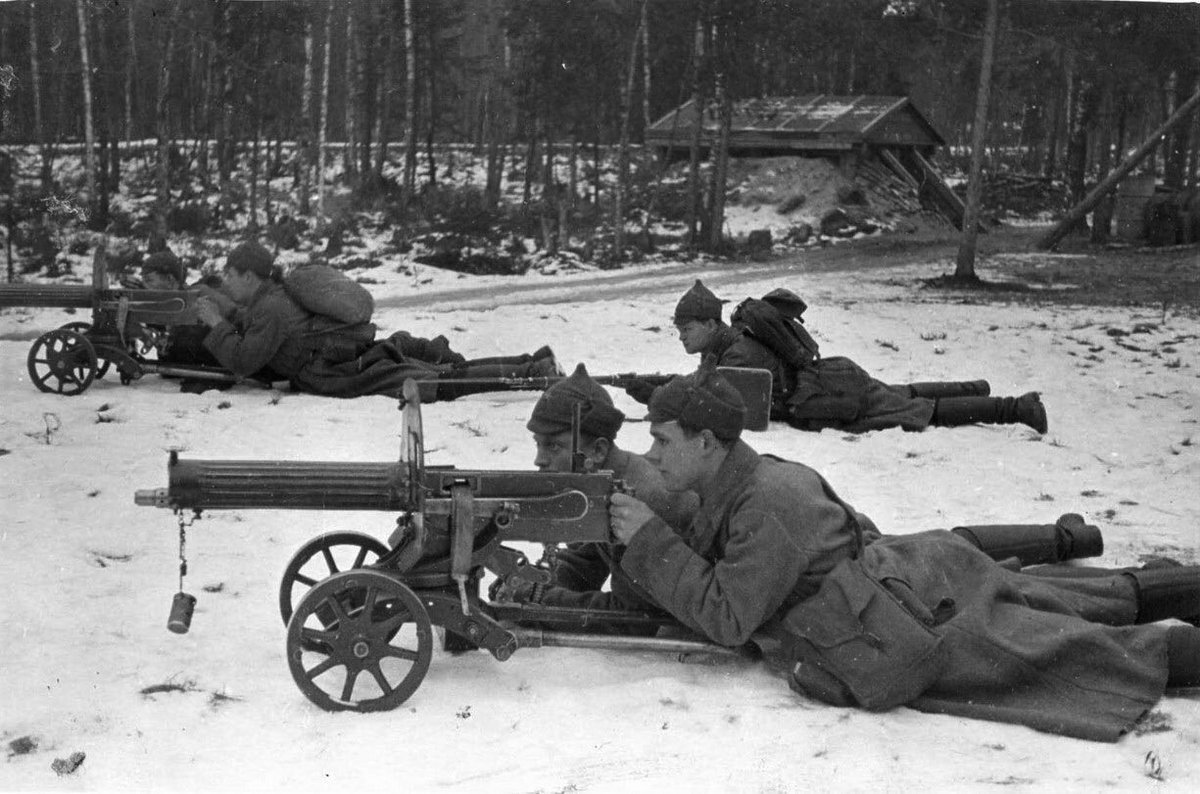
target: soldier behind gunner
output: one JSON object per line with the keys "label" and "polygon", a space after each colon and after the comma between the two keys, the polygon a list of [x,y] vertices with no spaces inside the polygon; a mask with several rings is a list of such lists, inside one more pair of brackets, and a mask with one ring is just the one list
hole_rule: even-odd
{"label": "soldier behind gunner", "polygon": [[[916,432],[930,426],[947,427],[976,423],[997,424],[1024,423],[1040,433],[1047,432],[1046,412],[1036,391],[1017,397],[991,398],[987,381],[917,383],[891,386],[873,378],[847,357],[818,357],[814,342],[811,358],[798,367],[785,362],[777,353],[741,328],[725,324],[721,317],[724,302],[698,281],[678,301],[673,318],[685,351],[721,366],[763,368],[773,372],[772,417],[804,430],[831,428],[854,432],[897,427]],[[770,296],[778,303],[787,298],[803,312],[803,301],[786,290],[775,290]],[[636,399],[645,403],[651,389],[641,383],[626,390]]]}
{"label": "soldier behind gunner", "polygon": [[[539,397],[527,425],[536,445],[535,466],[541,471],[611,471],[630,493],[634,493],[671,526],[686,527],[697,507],[696,494],[667,492],[656,469],[641,456],[619,448],[615,440],[625,418],[615,406],[605,388],[591,378],[581,363],[571,376],[551,386]],[[519,601],[535,600],[548,605],[609,610],[662,611],[638,588],[630,583],[619,567],[622,547],[604,543],[581,543],[552,551],[555,582],[544,590],[528,584],[493,593],[493,597]],[[579,407],[578,461],[573,460],[573,413]],[[602,591],[602,586],[611,577],[611,591]]]}

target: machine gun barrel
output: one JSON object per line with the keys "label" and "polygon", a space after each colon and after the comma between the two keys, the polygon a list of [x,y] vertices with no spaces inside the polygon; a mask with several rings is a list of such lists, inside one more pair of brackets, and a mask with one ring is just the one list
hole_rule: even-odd
{"label": "machine gun barrel", "polygon": [[169,484],[167,489],[137,490],[134,502],[139,505],[186,509],[270,509],[396,511],[404,509],[402,493],[396,487],[402,477],[400,465],[394,462],[338,462],[181,460],[173,452],[169,464]]}
{"label": "machine gun barrel", "polygon": [[91,308],[95,289],[89,285],[18,284],[2,284],[0,288],[0,307],[6,308],[15,307]]}

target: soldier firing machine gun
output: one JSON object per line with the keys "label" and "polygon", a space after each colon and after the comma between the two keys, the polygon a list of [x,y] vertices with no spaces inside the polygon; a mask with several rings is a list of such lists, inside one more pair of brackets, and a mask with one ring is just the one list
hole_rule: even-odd
{"label": "soldier firing machine gun", "polygon": [[153,350],[163,353],[171,327],[196,324],[195,303],[201,292],[195,290],[163,290],[131,289],[107,284],[103,247],[96,251],[91,285],[0,284],[0,308],[15,307],[91,308],[92,322],[75,321],[41,335],[34,342],[27,357],[27,368],[32,382],[40,391],[71,396],[83,393],[114,365],[124,385],[139,379],[147,372],[224,382],[237,382],[238,378],[226,370],[214,367],[165,365],[146,357]]}
{"label": "soldier firing machine gun", "polygon": [[[368,510],[398,512],[397,527],[386,545],[368,535],[346,531],[319,536],[302,547],[286,567],[280,588],[280,613],[286,625],[286,652],[291,675],[304,695],[324,710],[391,710],[411,697],[423,679],[433,656],[433,626],[444,627],[450,641],[484,649],[503,662],[520,648],[551,646],[630,648],[657,651],[753,656],[753,648],[731,649],[696,640],[605,635],[578,631],[626,626],[679,626],[668,614],[586,610],[529,604],[495,603],[480,598],[480,582],[486,570],[510,582],[550,583],[552,573],[504,542],[525,541],[554,545],[565,542],[610,541],[608,499],[623,486],[610,473],[462,470],[447,466],[426,466],[417,385],[408,381],[401,404],[403,430],[399,463],[370,463],[186,460],[171,452],[168,488],[136,491],[136,504],[173,509],[180,517],[181,544],[185,512],[223,509]],[[187,631],[194,599],[181,588],[186,562],[181,554],[180,589],[169,627],[180,633]],[[348,552],[353,561],[345,571],[335,562],[334,551]],[[571,627],[575,632],[526,627],[517,623]],[[313,572],[324,565],[328,576],[319,580]]]}

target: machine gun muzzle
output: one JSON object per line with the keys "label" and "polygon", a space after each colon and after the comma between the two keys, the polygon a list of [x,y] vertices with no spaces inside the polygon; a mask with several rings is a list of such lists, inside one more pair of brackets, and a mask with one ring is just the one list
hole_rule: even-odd
{"label": "machine gun muzzle", "polygon": [[261,509],[399,511],[405,509],[402,466],[395,462],[322,462],[199,460],[181,460],[173,451],[168,464],[169,484],[167,488],[135,491],[135,503],[139,505],[179,509]]}

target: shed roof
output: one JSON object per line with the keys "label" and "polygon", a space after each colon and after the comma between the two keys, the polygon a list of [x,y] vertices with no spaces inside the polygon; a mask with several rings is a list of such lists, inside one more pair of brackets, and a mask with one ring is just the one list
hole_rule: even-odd
{"label": "shed roof", "polygon": [[[945,139],[907,97],[870,95],[840,96],[822,94],[742,100],[734,104],[730,141],[730,149],[763,148],[809,150],[845,150],[863,142],[882,145],[937,146],[945,145]],[[652,124],[646,131],[646,144],[665,146],[686,146],[692,138],[698,117],[694,101],[689,101]],[[714,107],[708,106],[703,115],[703,137],[708,139],[718,131],[719,123]]]}

